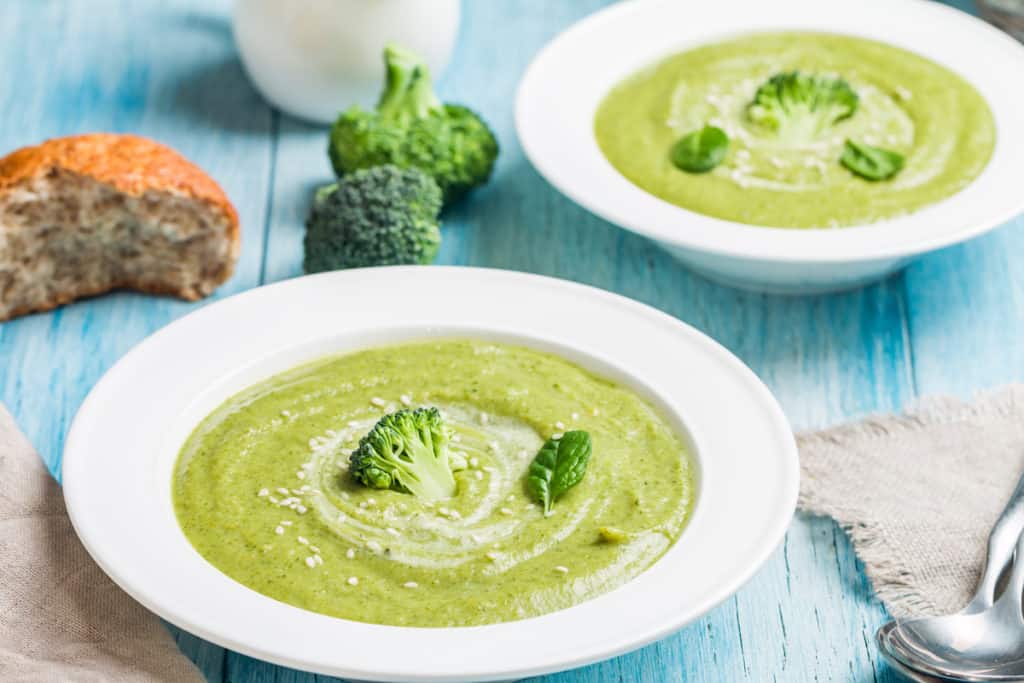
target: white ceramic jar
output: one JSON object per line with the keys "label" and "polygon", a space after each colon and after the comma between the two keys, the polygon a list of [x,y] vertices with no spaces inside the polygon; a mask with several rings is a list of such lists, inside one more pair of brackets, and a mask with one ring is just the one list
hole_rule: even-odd
{"label": "white ceramic jar", "polygon": [[460,16],[460,0],[236,0],[233,21],[235,38],[245,68],[256,87],[274,106],[297,117],[324,124],[332,123],[339,112],[353,104],[371,106],[376,103],[384,77],[382,50],[386,43],[393,42],[421,55],[426,59],[436,78],[446,65],[457,35]]}

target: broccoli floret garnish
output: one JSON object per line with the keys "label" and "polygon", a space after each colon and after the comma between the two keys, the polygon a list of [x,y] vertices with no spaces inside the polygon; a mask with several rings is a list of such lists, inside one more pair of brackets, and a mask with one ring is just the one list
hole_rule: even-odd
{"label": "broccoli floret garnish", "polygon": [[441,243],[438,216],[441,206],[441,193],[437,185],[430,177],[415,169],[402,169],[388,165],[355,172],[317,191],[306,225],[304,271],[309,273],[348,268],[410,264],[430,264],[436,256]]}
{"label": "broccoli floret garnish", "polygon": [[428,502],[454,496],[456,485],[449,462],[448,433],[439,410],[432,407],[412,410],[400,410],[382,417],[362,440],[350,457],[349,471],[356,480],[369,488],[393,490],[410,493]]}
{"label": "broccoli floret garnish", "polygon": [[385,48],[386,83],[376,111],[367,111],[356,105],[342,113],[332,128],[328,150],[332,165],[339,177],[357,170],[385,164],[393,164],[403,168],[417,167],[435,179],[443,192],[445,205],[449,204],[474,187],[488,180],[498,153],[498,143],[486,123],[475,113],[462,105],[442,103],[434,92],[428,68],[421,58],[398,47],[390,46]]}
{"label": "broccoli floret garnish", "polygon": [[858,107],[859,97],[847,82],[840,78],[792,71],[775,75],[759,87],[752,102],[748,105],[746,115],[751,122],[774,133],[780,139],[793,145],[813,141],[833,125],[853,115]]}

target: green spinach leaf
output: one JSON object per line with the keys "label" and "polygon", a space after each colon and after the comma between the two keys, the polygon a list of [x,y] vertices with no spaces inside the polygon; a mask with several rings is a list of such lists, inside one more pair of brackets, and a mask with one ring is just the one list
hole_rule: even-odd
{"label": "green spinach leaf", "polygon": [[724,159],[727,153],[730,141],[728,135],[720,128],[707,125],[701,129],[690,133],[684,136],[673,145],[670,154],[671,161],[677,168],[690,173],[705,173],[719,165]]}
{"label": "green spinach leaf", "polygon": [[589,433],[585,431],[576,430],[566,432],[559,438],[551,438],[542,447],[529,467],[526,485],[531,496],[544,507],[545,515],[550,514],[553,503],[567,491],[578,484],[584,476],[592,451],[592,445]]}
{"label": "green spinach leaf", "polygon": [[879,181],[889,179],[901,170],[904,164],[904,157],[899,153],[865,144],[856,142],[848,139],[845,143],[844,149],[839,162],[853,173],[869,181]]}

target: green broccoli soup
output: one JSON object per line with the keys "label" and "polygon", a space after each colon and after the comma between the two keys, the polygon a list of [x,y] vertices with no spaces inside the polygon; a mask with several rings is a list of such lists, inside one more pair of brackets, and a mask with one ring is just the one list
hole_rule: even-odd
{"label": "green broccoli soup", "polygon": [[614,87],[599,106],[595,120],[595,137],[608,161],[631,182],[655,196],[692,211],[747,224],[794,228],[835,227],[866,224],[906,214],[955,194],[983,172],[995,144],[995,123],[986,102],[970,84],[949,70],[911,52],[874,41],[840,35],[790,32],[749,35],[696,48],[670,57],[639,72]]}
{"label": "green broccoli soup", "polygon": [[279,601],[327,615],[379,624],[435,627],[489,624],[531,617],[574,605],[620,586],[650,567],[681,535],[695,492],[692,466],[682,439],[656,411],[637,395],[553,355],[501,343],[445,339],[376,348],[328,358],[287,371],[233,396],[200,424],[181,450],[172,485],[176,516],[186,536],[203,557],[233,579]]}

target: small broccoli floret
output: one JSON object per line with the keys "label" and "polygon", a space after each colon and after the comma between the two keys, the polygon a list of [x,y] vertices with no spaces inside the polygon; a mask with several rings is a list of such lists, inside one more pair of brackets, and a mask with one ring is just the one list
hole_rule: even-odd
{"label": "small broccoli floret", "polygon": [[434,92],[427,64],[417,56],[393,45],[385,48],[386,83],[376,111],[367,111],[356,105],[342,113],[332,128],[328,151],[335,172],[341,177],[356,170],[386,164],[393,164],[403,168],[418,168],[434,178],[443,191],[445,205],[449,204],[474,187],[488,180],[498,153],[497,141],[485,122],[474,112],[461,105],[441,103]]}
{"label": "small broccoli floret", "polygon": [[401,169],[389,165],[356,172],[317,191],[306,225],[304,270],[308,273],[339,269],[387,265],[430,264],[436,256],[441,243],[438,216],[441,206],[441,194],[437,185],[430,177],[415,169]]}
{"label": "small broccoli floret", "polygon": [[439,410],[431,407],[412,410],[402,410],[383,416],[367,435],[362,438],[357,449],[351,454],[349,471],[356,480],[369,488],[394,490],[411,493],[428,502],[449,497],[455,494],[456,485],[449,462],[448,433]]}
{"label": "small broccoli floret", "polygon": [[791,144],[800,144],[812,141],[836,123],[853,115],[858,107],[859,97],[846,81],[840,78],[792,71],[775,75],[759,87],[752,102],[747,106],[747,117],[753,123],[774,133],[780,139]]}

